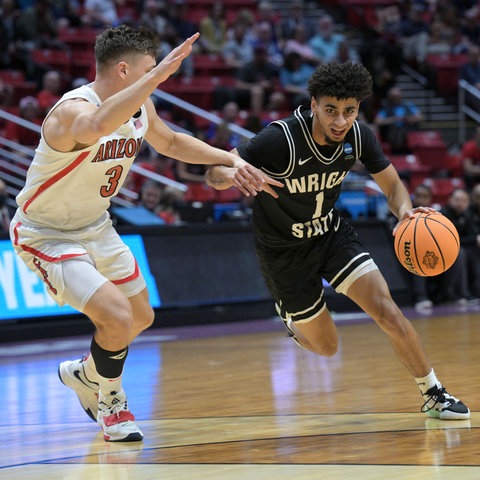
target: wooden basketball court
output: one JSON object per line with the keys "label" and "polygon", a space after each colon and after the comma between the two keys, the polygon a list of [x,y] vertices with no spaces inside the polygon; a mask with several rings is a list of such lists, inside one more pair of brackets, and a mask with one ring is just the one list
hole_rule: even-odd
{"label": "wooden basketball court", "polygon": [[0,345],[0,382],[2,402],[0,425],[0,478],[20,480],[116,480],[203,479],[216,480],[349,479],[467,480],[480,478],[480,308],[436,310],[430,315],[408,314],[419,331],[437,373],[450,393],[463,400],[472,410],[472,420],[446,422],[428,418],[419,410],[423,402],[416,384],[394,355],[386,336],[372,322],[358,314],[337,316],[341,342],[340,351],[332,358],[321,358],[300,348],[285,336],[280,320],[272,319],[176,329],[156,329],[142,335],[131,347],[125,375],[125,385],[130,407],[145,435],[144,443],[105,443],[98,427],[83,412],[74,393],[57,380],[57,363],[78,357],[88,349],[90,339],[85,337]]}

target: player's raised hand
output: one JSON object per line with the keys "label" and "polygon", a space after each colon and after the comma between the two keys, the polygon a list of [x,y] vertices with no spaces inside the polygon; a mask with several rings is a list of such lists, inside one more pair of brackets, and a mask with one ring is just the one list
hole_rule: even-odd
{"label": "player's raised hand", "polygon": [[168,79],[171,75],[177,71],[184,59],[190,55],[193,43],[197,40],[200,34],[197,32],[174,49],[155,67],[154,71],[159,82],[160,83]]}
{"label": "player's raised hand", "polygon": [[260,170],[244,161],[240,159],[235,162],[235,167],[232,171],[232,181],[235,187],[239,189],[244,195],[249,196],[251,195],[256,196],[258,192],[263,191],[278,199],[278,195],[272,186],[281,187],[285,186],[282,183],[270,177]]}

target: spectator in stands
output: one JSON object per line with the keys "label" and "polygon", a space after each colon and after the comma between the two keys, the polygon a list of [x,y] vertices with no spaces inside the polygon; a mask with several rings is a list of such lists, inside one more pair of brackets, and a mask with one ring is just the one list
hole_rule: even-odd
{"label": "spectator in stands", "polygon": [[14,90],[12,86],[8,84],[1,78],[0,79],[0,108],[1,108],[12,105],[14,96]]}
{"label": "spectator in stands", "polygon": [[232,38],[233,34],[233,28],[236,24],[241,23],[245,26],[247,31],[246,36],[253,45],[255,38],[254,27],[256,19],[254,13],[251,9],[247,8],[241,8],[237,10],[234,18],[227,30],[227,39]]}
{"label": "spectator in stands", "polygon": [[145,181],[140,190],[138,202],[137,204],[144,207],[148,210],[153,213],[157,213],[160,205],[162,194],[163,188],[162,184],[154,180]]}
{"label": "spectator in stands", "polygon": [[55,18],[53,15],[49,0],[37,0],[32,6],[20,11],[15,27],[15,32],[16,40],[23,43],[24,47],[30,49],[57,46],[56,39],[58,33]]}
{"label": "spectator in stands", "polygon": [[[446,217],[451,220],[458,232],[460,239],[460,251],[457,259],[451,268],[438,277],[441,282],[440,298],[450,302],[463,306],[467,305],[474,300],[469,283],[469,272],[473,262],[478,261],[478,251],[471,250],[476,244],[477,238],[477,234],[473,220],[471,210],[469,209],[470,199],[469,193],[465,189],[457,188],[450,194],[447,204],[440,210]],[[473,258],[475,253],[477,254],[477,259]]]}
{"label": "spectator in stands", "polygon": [[0,178],[0,233],[4,234],[8,234],[9,230],[10,222],[15,212],[15,208],[14,208],[8,204],[8,195],[7,186],[5,182]]}
{"label": "spectator in stands", "polygon": [[[175,29],[171,23],[167,23],[163,31],[157,33],[160,39],[160,50],[158,58],[159,62],[172,51],[181,41]],[[194,63],[193,56],[189,56],[184,61],[179,69],[174,76],[181,77],[186,82],[191,81],[194,71]]]}
{"label": "spectator in stands", "polygon": [[480,50],[479,46],[475,45],[471,45],[468,50],[468,56],[467,60],[464,64],[460,66],[459,73],[459,77],[478,89],[480,86]]}
{"label": "spectator in stands", "polygon": [[307,86],[308,81],[315,69],[312,65],[308,63],[296,52],[291,52],[285,56],[284,64],[280,69],[280,83],[283,90],[287,95],[289,102],[289,107],[294,108],[298,107],[300,105],[308,105],[310,101],[310,97],[308,93]]}
{"label": "spectator in stands", "polygon": [[167,18],[165,1],[161,0],[145,0],[142,9],[139,20],[140,25],[158,33],[163,32],[166,27],[168,22]]}
{"label": "spectator in stands", "polygon": [[[280,24],[281,18],[272,2],[267,0],[262,0],[258,2],[256,10],[256,26],[266,23],[270,26],[268,36],[272,43],[275,44],[278,49],[281,50],[283,46],[283,39]],[[260,38],[260,40],[265,41],[264,39]],[[266,32],[268,30],[264,28]]]}
{"label": "spectator in stands", "polygon": [[348,62],[355,63],[360,63],[360,58],[359,54],[355,48],[351,46],[349,40],[345,39],[338,44],[337,52],[333,60],[340,63]]}
{"label": "spectator in stands", "polygon": [[260,44],[265,46],[267,54],[267,60],[271,63],[279,67],[283,64],[283,56],[282,51],[280,45],[275,36],[272,24],[264,20],[259,22],[255,26],[256,44]]}
{"label": "spectator in stands", "polygon": [[237,70],[235,77],[235,85],[232,87],[221,86],[216,88],[213,93],[213,108],[219,110],[223,108],[226,103],[233,101],[237,103],[242,110],[249,110],[250,114],[260,117],[267,110],[271,110],[276,108],[281,104],[285,102],[285,95],[281,92],[276,90],[279,77],[279,68],[268,60],[267,48],[261,43],[256,43],[253,49],[254,53],[253,60]]}
{"label": "spectator in stands", "polygon": [[[35,148],[38,144],[40,137],[39,133],[26,127],[20,125],[12,121],[8,121],[6,126],[5,137],[10,140],[19,143],[24,146],[32,148]],[[43,115],[37,99],[32,96],[22,97],[19,103],[19,117],[23,119],[41,126]]]}
{"label": "spectator in stands", "polygon": [[32,79],[36,79],[36,70],[31,57],[31,50],[38,48],[55,48],[69,51],[69,48],[57,38],[58,34],[56,21],[51,10],[51,6],[48,0],[37,0],[33,6],[25,9],[20,12],[15,27],[15,53],[16,57],[21,59],[28,77]]}
{"label": "spectator in stands", "polygon": [[429,37],[429,26],[424,16],[426,7],[419,3],[411,4],[407,14],[402,19],[399,30],[398,41],[402,48],[404,58],[407,63],[419,66],[424,64],[426,57],[426,50]]}
{"label": "spectator in stands", "polygon": [[42,88],[37,94],[37,98],[42,115],[46,115],[51,108],[61,97],[63,93],[62,77],[58,71],[54,70],[49,70],[43,75],[42,82]]}
{"label": "spectator in stands", "polygon": [[398,47],[387,41],[379,35],[379,33],[372,28],[367,27],[363,34],[362,44],[359,51],[361,62],[368,70],[371,74],[373,79],[373,94],[362,103],[362,109],[368,122],[373,123],[377,112],[385,98],[389,89],[395,85],[397,76],[400,72],[400,65],[402,64],[403,58]]}
{"label": "spectator in stands", "polygon": [[378,111],[373,123],[378,129],[382,140],[390,145],[392,154],[404,154],[409,152],[406,142],[407,132],[419,127],[420,122],[423,120],[423,115],[419,108],[412,102],[404,100],[401,89],[397,86],[389,88],[383,107]]}
{"label": "spectator in stands", "polygon": [[315,35],[310,39],[309,43],[315,55],[319,58],[322,63],[328,62],[334,59],[338,51],[338,46],[346,37],[342,34],[335,32],[335,26],[334,19],[329,15],[325,14],[319,18]]}
{"label": "spectator in stands", "polygon": [[185,194],[185,201],[189,203],[197,202],[202,203],[210,203],[214,202],[217,196],[216,191],[205,183],[205,176],[206,168],[204,165],[194,164],[187,164],[183,162],[176,162],[176,173],[178,180],[187,186],[187,191]]}
{"label": "spectator in stands", "polygon": [[[185,2],[185,0],[169,0],[167,3],[167,17],[170,24],[172,26],[179,38],[188,38],[198,31],[198,26],[189,19],[189,6]],[[197,51],[197,46],[194,45],[194,52]]]}
{"label": "spectator in stands", "polygon": [[208,143],[213,146],[224,150],[229,151],[235,147],[230,143],[231,135],[230,129],[229,127],[229,123],[224,121],[216,126],[216,128],[212,136],[208,139]]}
{"label": "spectator in stands", "polygon": [[[233,124],[237,124],[241,123],[239,107],[237,103],[233,101],[230,101],[225,104],[221,112],[221,116],[223,120],[223,123],[227,126],[228,132],[228,141],[224,143],[226,143],[233,148],[235,148],[244,140],[242,136],[235,132],[230,131],[229,125]],[[215,123],[212,123],[209,127],[206,132],[206,139],[210,142],[214,137],[219,126]]]}
{"label": "spectator in stands", "polygon": [[[177,180],[174,168],[174,160],[171,158],[150,149],[146,149],[146,157],[134,164],[148,171],[162,176],[175,181]],[[149,179],[146,175],[131,170],[126,181],[126,187],[135,192],[139,193],[143,184]],[[136,157],[139,159],[143,157]]]}
{"label": "spectator in stands", "polygon": [[125,0],[84,0],[84,13],[82,19],[82,23],[87,26],[97,28],[97,27],[114,26],[118,26],[121,22],[117,6],[125,4]]}
{"label": "spectator in stands", "polygon": [[77,27],[81,25],[81,19],[83,2],[80,0],[50,0],[51,4],[51,10],[56,22],[58,30],[72,26]]}
{"label": "spectator in stands", "polygon": [[16,24],[20,11],[15,0],[1,0],[0,5],[0,67],[5,68],[14,67],[13,61],[14,61],[16,29]]}
{"label": "spectator in stands", "polygon": [[180,190],[174,187],[168,185],[163,187],[162,195],[159,207],[157,210],[157,215],[164,220],[167,225],[176,225],[181,223],[181,215],[178,206],[185,203],[184,193]]}
{"label": "spectator in stands", "polygon": [[246,22],[237,20],[230,31],[222,52],[222,57],[226,64],[237,70],[253,60],[253,43],[251,37],[249,37],[249,27]]}
{"label": "spectator in stands", "polygon": [[90,83],[88,79],[84,77],[77,77],[73,79],[71,83],[71,89],[79,88],[81,86],[86,85],[89,83]]}
{"label": "spectator in stands", "polygon": [[463,144],[461,152],[461,160],[463,168],[463,175],[467,189],[473,189],[474,185],[480,182],[480,125],[477,125],[472,138]]}
{"label": "spectator in stands", "polygon": [[477,2],[477,4],[466,10],[462,16],[461,21],[461,33],[463,37],[465,42],[470,45],[480,45],[480,28],[479,21],[480,17],[479,15],[480,11],[479,7]]}
{"label": "spectator in stands", "polygon": [[279,76],[279,70],[277,66],[269,61],[267,49],[263,44],[259,43],[254,46],[254,59],[239,70],[236,75],[236,92],[237,98],[235,99],[241,108],[249,110],[252,114],[261,115],[274,92]]}
{"label": "spectator in stands", "polygon": [[280,27],[283,40],[286,41],[293,38],[298,34],[297,30],[299,26],[303,30],[306,41],[308,41],[315,33],[315,25],[310,16],[305,9],[304,0],[291,0],[288,14],[282,19]]}
{"label": "spectator in stands", "polygon": [[480,182],[472,189],[469,209],[475,229],[476,236],[475,241],[472,246],[472,252],[470,256],[471,261],[470,278],[471,292],[474,298],[480,298]]}
{"label": "spectator in stands", "polygon": [[191,166],[185,164],[186,168],[178,163],[175,165],[177,179],[181,182],[187,184],[192,182],[197,183],[205,183],[205,176],[206,167],[203,165],[191,164]]}
{"label": "spectator in stands", "polygon": [[283,55],[285,56],[292,52],[296,52],[298,54],[306,61],[310,63],[314,66],[320,64],[320,58],[316,56],[311,46],[310,46],[306,28],[304,24],[298,24],[295,28],[291,37],[285,40],[283,51]]}
{"label": "spectator in stands", "polygon": [[430,24],[429,33],[429,37],[426,50],[426,56],[430,55],[441,54],[459,53],[462,48],[462,39],[458,17],[458,13],[453,3],[447,2],[443,2],[440,9],[437,4],[437,9]]}
{"label": "spectator in stands", "polygon": [[208,15],[201,19],[199,25],[199,33],[200,31],[199,43],[202,48],[203,52],[213,55],[220,55],[223,51],[226,41],[227,24],[226,15],[226,8],[222,1],[215,1],[211,6]]}

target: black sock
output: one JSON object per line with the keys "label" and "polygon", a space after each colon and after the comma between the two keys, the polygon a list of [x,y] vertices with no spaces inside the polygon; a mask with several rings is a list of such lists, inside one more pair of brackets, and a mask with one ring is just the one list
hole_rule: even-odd
{"label": "black sock", "polygon": [[128,352],[128,346],[118,351],[109,351],[104,349],[98,345],[93,337],[91,344],[91,354],[95,364],[98,374],[103,377],[112,379],[120,377],[122,374],[124,365]]}

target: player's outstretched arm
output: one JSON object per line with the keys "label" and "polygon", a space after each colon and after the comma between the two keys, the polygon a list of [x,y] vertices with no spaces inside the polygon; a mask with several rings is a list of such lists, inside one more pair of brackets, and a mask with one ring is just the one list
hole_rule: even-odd
{"label": "player's outstretched arm", "polygon": [[206,173],[206,183],[217,190],[223,190],[233,186],[239,189],[244,195],[249,196],[251,195],[256,196],[260,191],[264,191],[277,199],[278,195],[272,186],[283,188],[283,183],[273,179],[260,170],[239,158],[235,163],[235,167],[228,167],[216,165],[209,168]]}

